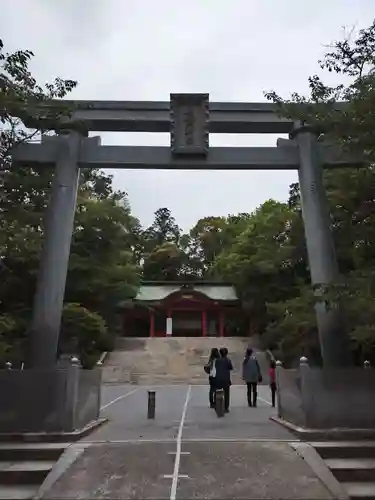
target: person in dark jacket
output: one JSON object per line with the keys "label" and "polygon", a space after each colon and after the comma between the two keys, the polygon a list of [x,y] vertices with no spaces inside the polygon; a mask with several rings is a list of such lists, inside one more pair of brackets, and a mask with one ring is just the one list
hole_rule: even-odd
{"label": "person in dark jacket", "polygon": [[253,350],[250,348],[248,348],[243,362],[242,371],[242,376],[247,386],[247,399],[249,407],[257,407],[257,387],[258,383],[262,381],[262,377],[260,367],[257,358],[253,354]]}
{"label": "person in dark jacket", "polygon": [[209,403],[211,408],[215,408],[215,403],[216,381],[216,362],[220,357],[219,350],[216,348],[212,348],[211,351],[208,363],[205,367],[205,371],[209,376]]}
{"label": "person in dark jacket", "polygon": [[224,408],[226,413],[229,413],[230,398],[231,374],[233,367],[232,363],[228,356],[228,352],[227,348],[221,348],[219,352],[220,352],[220,358],[216,360],[216,389],[223,389],[224,395]]}

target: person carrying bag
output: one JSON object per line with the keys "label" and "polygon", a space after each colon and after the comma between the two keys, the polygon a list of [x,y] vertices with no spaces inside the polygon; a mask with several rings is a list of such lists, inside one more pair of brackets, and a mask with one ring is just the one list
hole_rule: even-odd
{"label": "person carrying bag", "polygon": [[216,382],[216,360],[220,357],[219,352],[217,348],[212,348],[210,356],[208,363],[204,366],[204,370],[209,376],[209,400],[210,408],[215,408],[215,404]]}

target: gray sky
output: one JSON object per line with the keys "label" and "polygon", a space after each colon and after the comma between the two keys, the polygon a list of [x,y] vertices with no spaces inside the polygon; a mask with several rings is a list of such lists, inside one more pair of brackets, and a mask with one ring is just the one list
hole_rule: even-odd
{"label": "gray sky", "polygon": [[[32,66],[35,76],[42,82],[58,76],[78,80],[79,86],[70,97],[79,99],[126,100],[168,100],[170,92],[209,92],[211,101],[264,101],[263,91],[273,89],[285,96],[294,91],[305,92],[308,76],[319,71],[317,61],[325,52],[324,46],[343,37],[343,27],[368,27],[375,14],[374,0],[214,0],[64,0],[1,0],[0,34],[8,51],[20,48],[33,50],[36,56]],[[114,186],[128,192],[133,212],[146,225],[150,224],[156,209],[167,206],[184,229],[189,229],[200,217],[250,211],[267,199],[287,200],[289,184],[298,178],[295,172],[141,171],[122,170],[114,172]],[[103,144],[136,144],[169,145],[168,134],[103,134]],[[275,145],[276,136],[215,136],[210,136],[210,144],[217,146],[242,145]]]}

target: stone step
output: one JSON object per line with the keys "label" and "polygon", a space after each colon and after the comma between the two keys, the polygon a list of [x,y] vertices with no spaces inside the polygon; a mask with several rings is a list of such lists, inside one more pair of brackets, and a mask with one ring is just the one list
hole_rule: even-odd
{"label": "stone step", "polygon": [[336,458],[341,459],[357,458],[361,459],[368,458],[375,458],[375,441],[338,441],[336,442],[315,442],[309,443],[313,446],[323,459],[332,459]]}
{"label": "stone step", "polygon": [[0,485],[0,500],[25,500],[33,498],[36,494],[40,486],[34,485]]}
{"label": "stone step", "polygon": [[349,496],[351,500],[375,500],[375,482],[359,483],[343,482],[342,484]]}
{"label": "stone step", "polygon": [[38,460],[51,461],[57,461],[61,455],[70,444],[71,443],[0,443],[0,461],[5,462],[12,462],[18,460],[25,460],[34,461]]}
{"label": "stone step", "polygon": [[245,338],[218,338],[182,337],[180,338],[119,339],[118,345],[122,350],[118,350],[111,353],[105,362],[102,379],[104,383],[123,383],[146,384],[153,380],[168,383],[188,383],[196,379],[201,383],[207,382],[207,377],[204,372],[203,367],[208,358],[211,348],[226,346],[229,351],[231,359],[235,366],[235,372],[233,376],[234,383],[241,383],[241,365],[245,350],[251,339]]}
{"label": "stone step", "polygon": [[55,462],[56,461],[49,461],[37,460],[35,461],[22,461],[10,462],[0,461],[0,485],[41,485],[45,478],[52,468]]}
{"label": "stone step", "polygon": [[[209,382],[206,374],[196,373],[183,374],[173,373],[147,372],[149,373],[124,373],[119,370],[118,372],[106,372],[104,379],[104,383],[132,383],[136,384],[145,379],[157,379],[165,381],[167,383],[175,381],[177,384],[177,381],[186,384],[194,383],[197,381],[204,384]],[[239,385],[244,385],[240,375],[233,374],[231,378],[232,380],[232,384]],[[261,385],[265,384],[264,380]]]}
{"label": "stone step", "polygon": [[335,477],[341,482],[372,482],[375,478],[375,458],[359,459],[360,458],[340,459],[336,458],[334,459],[326,459],[325,462]]}

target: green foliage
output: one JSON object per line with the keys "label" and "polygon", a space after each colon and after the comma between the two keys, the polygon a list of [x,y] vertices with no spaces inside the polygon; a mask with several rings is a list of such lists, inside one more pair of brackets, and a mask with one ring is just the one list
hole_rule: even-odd
{"label": "green foliage", "polygon": [[[70,110],[61,100],[61,105],[57,105],[52,108],[43,105],[51,99],[57,98],[62,100],[76,85],[76,81],[57,78],[52,83],[48,83],[43,87],[37,84],[29,69],[29,64],[34,54],[28,50],[11,53],[4,52],[4,44],[0,38],[0,120],[2,127],[0,134],[0,170],[9,165],[11,149],[21,142],[29,140],[38,134],[41,129],[40,122],[42,117],[48,119],[51,126],[57,127],[60,118],[69,115]],[[34,130],[30,130],[30,125],[34,126]]]}
{"label": "green foliage", "polygon": [[247,217],[247,227],[233,241],[232,245],[222,252],[216,260],[213,269],[214,273],[218,276],[222,276],[229,281],[235,281],[245,309],[253,320],[253,328],[258,331],[263,328],[267,317],[266,302],[282,300],[295,293],[295,266],[298,262],[299,256],[296,252],[293,223],[299,223],[299,215],[288,208],[287,204],[269,200]]}
{"label": "green foliage", "polygon": [[[372,164],[375,158],[375,143],[373,109],[375,100],[375,19],[371,26],[356,33],[352,32],[342,41],[335,42],[320,63],[321,68],[345,77],[346,82],[335,86],[326,85],[317,74],[309,78],[309,96],[293,93],[290,99],[283,99],[274,91],[266,93],[267,98],[277,104],[280,114],[312,125],[325,141],[338,143],[345,149],[363,157]],[[373,285],[374,241],[375,176],[373,165],[362,170],[352,169],[325,172],[325,180],[332,216],[332,229],[334,233],[339,264],[343,281],[324,293],[329,304],[339,299],[346,313],[346,325],[350,332],[353,343],[353,353],[359,363],[366,358],[374,360],[375,352]],[[306,295],[311,296],[304,286],[292,303],[278,304],[280,312],[268,332],[270,342],[273,329],[277,328],[279,337],[278,348],[284,344],[283,351],[290,357],[293,348],[284,345],[286,338],[292,338],[297,323],[303,336],[296,344],[306,350],[316,329],[313,319],[308,313],[312,311],[310,300],[305,300]],[[296,184],[292,190],[290,203],[294,210],[299,210],[299,192]],[[287,309],[294,312],[289,316],[282,313]]]}
{"label": "green foliage", "polygon": [[176,223],[169,209],[165,208],[161,208],[155,212],[155,218],[152,225],[142,232],[143,271],[143,278],[147,280],[165,280],[174,281],[180,279],[185,259],[185,254],[181,246],[181,230]]}
{"label": "green foliage", "polygon": [[16,323],[10,315],[4,314],[0,316],[0,367],[4,365],[7,360],[10,347],[10,340],[9,336],[15,328]]}
{"label": "green foliage", "polygon": [[[27,329],[30,321],[41,247],[44,235],[44,216],[47,208],[53,171],[45,168],[13,168],[10,162],[10,151],[20,143],[41,136],[41,118],[47,119],[48,127],[56,130],[60,129],[60,119],[69,115],[71,111],[62,98],[75,87],[76,83],[70,80],[57,79],[44,87],[38,85],[29,70],[29,64],[33,54],[29,51],[18,51],[13,54],[5,54],[0,40],[0,171],[0,274],[0,314],[1,320],[0,351],[9,358],[22,360]],[[112,335],[101,340],[102,347],[111,348],[117,325],[116,307],[119,302],[136,294],[140,276],[137,259],[138,243],[132,230],[140,224],[131,214],[126,193],[114,191],[111,177],[96,169],[89,171],[81,171],[75,224],[65,299],[67,303],[78,303],[87,309],[87,314],[99,314],[108,325]],[[91,353],[91,342],[86,348],[79,342],[82,353]],[[54,106],[50,106],[50,99],[56,99]],[[85,333],[83,339],[90,338]],[[87,325],[96,325],[91,321]],[[97,333],[94,327],[93,335]]]}
{"label": "green foliage", "polygon": [[60,352],[73,353],[78,354],[81,363],[84,368],[92,368],[92,366],[97,360],[103,347],[107,345],[109,336],[107,326],[103,318],[99,314],[92,312],[76,303],[67,303],[64,307],[60,335]]}
{"label": "green foliage", "polygon": [[149,280],[155,280],[174,281],[181,278],[181,269],[183,265],[184,255],[183,251],[174,243],[170,242],[166,242],[153,248],[151,252],[146,255],[143,267],[143,275]]}
{"label": "green foliage", "polygon": [[115,308],[121,302],[129,298],[134,297],[138,288],[140,272],[134,261],[131,247],[132,241],[130,231],[133,220],[125,193],[112,192],[107,186],[108,192],[105,199],[94,199],[89,192],[84,191],[84,196],[79,197],[70,259],[66,293],[66,297],[70,298],[101,314],[112,328],[115,326]]}
{"label": "green foliage", "polygon": [[[273,91],[265,93],[266,97],[278,105],[280,114],[308,123],[313,126],[329,140],[340,143],[356,153],[367,156],[370,161],[375,160],[375,133],[373,109],[375,100],[375,19],[369,28],[361,29],[358,33],[350,32],[343,41],[336,41],[320,63],[322,69],[342,75],[350,83],[333,86],[325,84],[319,76],[315,75],[309,78],[309,96],[303,96],[297,93],[293,93],[290,99],[284,99]],[[345,106],[337,106],[337,102],[345,101]]]}

